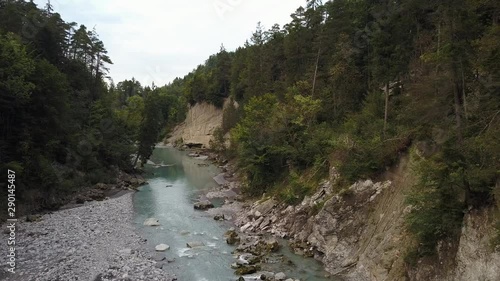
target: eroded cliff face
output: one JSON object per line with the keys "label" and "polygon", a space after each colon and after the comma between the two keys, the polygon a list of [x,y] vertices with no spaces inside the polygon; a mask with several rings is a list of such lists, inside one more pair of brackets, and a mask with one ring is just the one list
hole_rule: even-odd
{"label": "eroded cliff face", "polygon": [[[175,144],[181,140],[184,144],[208,148],[215,129],[222,126],[223,114],[223,109],[215,107],[216,106],[206,103],[197,103],[197,104],[189,108],[186,118],[186,120],[175,128],[166,141],[166,143]],[[229,102],[227,99],[224,106],[225,108]]]}
{"label": "eroded cliff face", "polygon": [[500,280],[500,247],[494,248],[491,243],[495,233],[494,222],[494,215],[495,209],[492,207],[479,210],[470,210],[465,214],[459,242],[454,244],[445,242],[440,244],[438,248],[438,254],[436,259],[422,259],[416,267],[407,272],[411,280],[454,281],[469,281],[473,280],[484,281],[495,281]]}
{"label": "eroded cliff face", "polygon": [[415,182],[407,157],[403,157],[399,165],[387,172],[382,180],[376,183],[370,180],[360,181],[340,193],[334,192],[333,186],[337,178],[334,168],[331,173],[330,179],[322,184],[320,190],[297,206],[288,206],[273,199],[263,199],[243,212],[237,222],[243,232],[268,232],[278,236],[290,238],[293,247],[297,253],[314,257],[323,262],[328,272],[351,280],[360,281],[403,280],[476,280],[495,281],[500,280],[500,267],[499,253],[491,249],[490,242],[494,234],[492,210],[471,211],[464,217],[464,225],[459,243],[440,246],[439,258],[420,262],[411,269],[404,261],[406,251],[412,242],[404,226],[404,218],[411,208],[405,204],[405,196]]}
{"label": "eroded cliff face", "polygon": [[464,224],[456,257],[457,263],[454,280],[500,280],[500,247],[492,248],[491,241],[495,234],[494,223],[494,214],[495,210],[492,207],[491,209],[473,210],[466,214],[464,220]]}

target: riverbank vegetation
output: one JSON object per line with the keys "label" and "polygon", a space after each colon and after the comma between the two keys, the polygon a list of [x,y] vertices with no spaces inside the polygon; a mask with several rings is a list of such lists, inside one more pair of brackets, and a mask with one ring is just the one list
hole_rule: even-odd
{"label": "riverbank vegetation", "polygon": [[[133,168],[131,154],[137,154],[143,162],[149,157],[166,123],[176,123],[183,118],[184,103],[176,109],[175,105],[180,102],[177,94],[154,87],[142,87],[136,80],[120,82],[115,86],[107,76],[109,65],[113,63],[95,29],[89,30],[86,26],[64,21],[50,4],[40,9],[31,1],[1,0],[0,5],[0,117],[0,166],[3,172],[9,169],[16,171],[16,194],[18,202],[18,214],[36,210],[57,208],[74,192],[97,183],[108,183],[114,180],[119,170],[131,172]],[[6,198],[7,189],[3,181],[2,191]]]}
{"label": "riverbank vegetation", "polygon": [[416,0],[389,1],[345,0],[327,1],[310,0],[291,15],[292,21],[284,26],[275,25],[268,29],[259,24],[249,41],[232,53],[223,48],[179,82],[186,101],[192,104],[205,101],[221,107],[226,97],[239,102],[239,121],[232,126],[230,155],[234,155],[247,184],[246,191],[255,196],[276,190],[289,202],[298,202],[310,189],[307,184],[301,184],[296,175],[312,174],[326,176],[330,167],[336,167],[341,175],[339,190],[360,179],[377,178],[413,146],[421,159],[415,170],[420,179],[407,199],[414,207],[407,220],[408,228],[417,240],[417,255],[433,254],[439,240],[454,237],[460,230],[464,211],[470,208],[480,208],[498,203],[500,137],[500,6],[497,1],[481,0],[432,1]]}

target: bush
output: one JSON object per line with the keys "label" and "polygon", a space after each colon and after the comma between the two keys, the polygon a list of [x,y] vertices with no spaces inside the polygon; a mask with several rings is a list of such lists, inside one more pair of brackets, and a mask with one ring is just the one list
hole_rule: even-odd
{"label": "bush", "polygon": [[284,184],[284,188],[281,188],[279,192],[279,198],[289,205],[295,205],[301,202],[305,196],[315,189],[315,184],[300,177],[298,173],[294,171],[290,171],[288,178],[288,182]]}
{"label": "bush", "polygon": [[390,131],[386,132],[386,139],[383,138],[383,115],[383,97],[378,93],[371,93],[367,98],[361,111],[348,117],[347,121],[343,124],[333,144],[333,159],[334,165],[338,167],[340,173],[346,182],[344,184],[350,184],[362,178],[370,178],[378,175],[385,170],[386,167],[393,165],[399,156],[399,153],[406,150],[410,143],[410,139],[407,134]]}
{"label": "bush", "polygon": [[450,165],[442,160],[443,154],[439,154],[428,160],[420,160],[416,165],[415,170],[419,176],[419,180],[412,192],[407,198],[407,203],[413,206],[412,211],[407,215],[406,220],[407,229],[411,232],[416,239],[419,246],[416,250],[420,256],[431,255],[435,253],[437,244],[440,240],[447,238],[458,238],[462,226],[464,203],[460,201],[460,194],[464,194],[461,185],[463,182],[460,178],[460,173],[456,172],[454,165]]}
{"label": "bush", "polygon": [[[296,93],[297,89],[291,88],[284,102],[279,102],[275,95],[269,94],[258,97],[253,97],[244,108],[244,115],[240,122],[232,131],[232,144],[236,144],[236,152],[239,166],[245,175],[251,188],[250,193],[254,195],[260,195],[276,183],[277,179],[284,178],[292,170],[302,171],[311,167],[316,163],[325,163],[331,143],[332,131],[324,125],[317,125],[315,118],[320,108],[320,101],[307,96],[303,96]],[[298,188],[293,188],[289,192],[291,201],[296,197],[301,199],[302,195]]]}
{"label": "bush", "polygon": [[228,105],[223,111],[223,118],[222,125],[221,129],[224,134],[228,132],[233,128],[234,128],[239,121],[241,116],[241,114],[239,110],[235,105],[234,99],[230,99]]}
{"label": "bush", "polygon": [[213,137],[209,142],[210,149],[211,149],[216,152],[220,153],[225,151],[226,150],[226,146],[225,144],[226,140],[224,136],[224,133],[221,127],[219,127],[215,129],[213,133]]}

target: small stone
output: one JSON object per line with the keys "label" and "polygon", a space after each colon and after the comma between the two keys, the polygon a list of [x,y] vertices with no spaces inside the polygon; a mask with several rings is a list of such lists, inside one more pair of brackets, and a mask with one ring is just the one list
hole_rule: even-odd
{"label": "small stone", "polygon": [[158,263],[157,264],[156,262],[155,267],[159,269],[163,269],[163,268],[165,264],[161,262]]}
{"label": "small stone", "polygon": [[132,249],[124,249],[119,251],[120,254],[124,254],[128,255],[132,254]]}
{"label": "small stone", "polygon": [[150,218],[146,220],[145,219],[144,226],[160,226],[159,220],[155,218]]}

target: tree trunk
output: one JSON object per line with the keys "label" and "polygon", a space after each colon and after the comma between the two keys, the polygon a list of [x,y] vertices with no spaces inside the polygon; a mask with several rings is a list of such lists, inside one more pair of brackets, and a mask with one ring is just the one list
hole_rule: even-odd
{"label": "tree trunk", "polygon": [[137,164],[139,157],[139,153],[137,153],[137,155],[134,161],[133,166],[135,168]]}
{"label": "tree trunk", "polygon": [[458,83],[459,82],[455,82],[454,97],[454,107],[456,123],[457,130],[457,134],[458,142],[462,143],[462,115],[461,111],[462,105],[460,94],[461,94],[460,87]]}
{"label": "tree trunk", "polygon": [[389,83],[386,83],[384,91],[385,93],[385,102],[384,119],[383,136],[384,141],[386,138],[386,134],[388,119],[388,114],[389,96]]}
{"label": "tree trunk", "polygon": [[462,87],[462,99],[464,114],[465,119],[468,120],[468,114],[466,96],[466,85],[464,71],[463,67],[463,63],[461,61],[461,69]]}
{"label": "tree trunk", "polygon": [[319,63],[320,55],[321,48],[318,48],[317,58],[316,60],[314,76],[313,80],[312,91],[312,97],[314,97],[315,93],[316,83],[317,79],[318,67]]}

